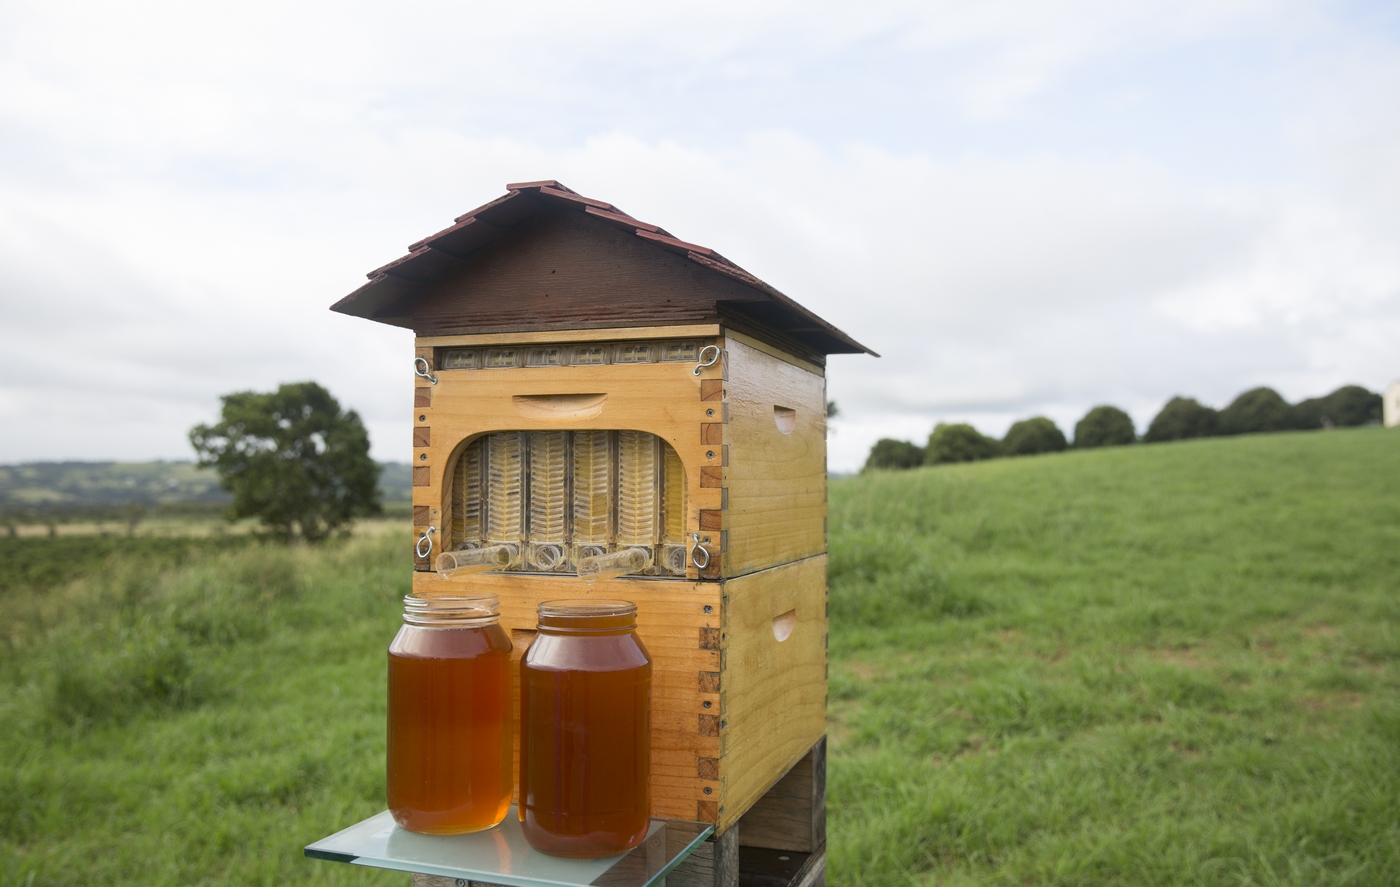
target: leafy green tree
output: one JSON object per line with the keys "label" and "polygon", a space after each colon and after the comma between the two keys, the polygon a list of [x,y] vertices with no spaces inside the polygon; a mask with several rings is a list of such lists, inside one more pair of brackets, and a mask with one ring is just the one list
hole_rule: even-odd
{"label": "leafy green tree", "polygon": [[962,423],[952,424],[938,423],[930,437],[926,452],[927,464],[939,464],[976,461],[995,458],[1000,454],[1000,446],[996,440],[983,435],[970,425]]}
{"label": "leafy green tree", "polygon": [[1382,416],[1382,396],[1358,385],[1346,385],[1325,396],[1302,401],[1294,407],[1294,426],[1303,429],[1314,429],[1326,427],[1351,427],[1381,422]]}
{"label": "leafy green tree", "polygon": [[1001,443],[1001,451],[1006,456],[1038,454],[1064,451],[1068,445],[1064,433],[1047,417],[1034,417],[1013,423]]}
{"label": "leafy green tree", "polygon": [[923,465],[925,460],[925,450],[911,442],[887,438],[876,441],[861,472],[884,469],[909,469]]}
{"label": "leafy green tree", "polygon": [[1242,393],[1219,414],[1219,434],[1230,435],[1288,430],[1294,427],[1294,413],[1292,407],[1273,388],[1259,387]]}
{"label": "leafy green tree", "polygon": [[1074,447],[1079,448],[1093,448],[1131,444],[1137,440],[1135,427],[1130,416],[1119,408],[1109,405],[1102,405],[1092,408],[1074,427]]}
{"label": "leafy green tree", "polygon": [[1194,399],[1177,396],[1171,399],[1151,422],[1143,439],[1147,442],[1158,442],[1207,437],[1218,434],[1219,414],[1215,409],[1203,405]]}
{"label": "leafy green tree", "polygon": [[361,420],[355,411],[344,411],[327,390],[312,381],[282,385],[274,393],[238,392],[223,396],[221,420],[213,425],[197,425],[188,434],[202,467],[215,467],[223,488],[234,495],[229,518],[256,517],[278,538],[289,541],[298,531],[306,541],[317,542],[361,517],[380,513],[377,480],[380,468],[369,456],[369,438]]}

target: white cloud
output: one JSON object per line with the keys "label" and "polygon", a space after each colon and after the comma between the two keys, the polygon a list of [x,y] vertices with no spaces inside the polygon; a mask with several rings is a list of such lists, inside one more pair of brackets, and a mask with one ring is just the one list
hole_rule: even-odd
{"label": "white cloud", "polygon": [[[0,21],[0,281],[0,460],[185,456],[184,430],[214,414],[219,393],[316,377],[367,418],[381,459],[407,453],[408,334],[327,312],[367,272],[516,180],[551,177],[725,253],[886,356],[832,358],[830,391],[845,415],[833,427],[831,467],[850,471],[880,435],[922,440],[936,420],[970,420],[992,434],[1035,412],[1068,426],[1094,403],[1118,403],[1143,425],[1167,397],[1182,392],[1217,404],[1258,383],[1298,399],[1353,380],[1376,388],[1391,378],[1400,294],[1400,169],[1390,149],[1400,128],[1400,54],[1312,4],[866,4],[859,8],[784,3],[709,6],[533,4],[468,10],[453,4],[319,6],[251,3],[225,9],[161,3],[9,5]],[[1047,126],[1081,84],[1179,48],[1262,38],[1307,45],[1308,92],[1292,92],[1299,73],[1263,62],[1246,74],[1276,84],[1278,132],[1299,146],[1285,177],[1205,176],[1109,113],[1094,120],[1111,151],[1047,138]],[[1164,105],[1189,137],[1209,138],[1190,111]]]}

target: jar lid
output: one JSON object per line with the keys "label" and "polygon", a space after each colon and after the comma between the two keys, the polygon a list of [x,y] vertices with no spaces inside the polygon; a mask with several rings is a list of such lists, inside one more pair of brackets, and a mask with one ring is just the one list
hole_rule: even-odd
{"label": "jar lid", "polygon": [[481,593],[466,595],[426,596],[411,594],[404,597],[404,620],[417,624],[439,624],[451,622],[455,623],[496,619],[499,614],[499,599],[495,594]]}
{"label": "jar lid", "polygon": [[564,599],[541,602],[538,606],[539,616],[574,617],[590,617],[635,615],[637,608],[635,603],[623,600],[603,599]]}

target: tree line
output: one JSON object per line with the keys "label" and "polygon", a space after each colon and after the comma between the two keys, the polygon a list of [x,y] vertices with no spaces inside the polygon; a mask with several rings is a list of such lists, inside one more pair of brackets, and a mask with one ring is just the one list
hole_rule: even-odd
{"label": "tree line", "polygon": [[1076,423],[1072,443],[1053,421],[1041,415],[1014,423],[1001,440],[984,435],[968,423],[938,423],[924,446],[885,437],[873,445],[863,470],[904,469],[927,465],[965,462],[1004,457],[1103,447],[1252,433],[1344,427],[1380,423],[1382,407],[1382,396],[1359,385],[1346,385],[1326,395],[1290,404],[1271,387],[1258,387],[1242,393],[1220,411],[1189,397],[1175,396],[1158,413],[1140,437],[1128,413],[1109,404],[1093,407]]}

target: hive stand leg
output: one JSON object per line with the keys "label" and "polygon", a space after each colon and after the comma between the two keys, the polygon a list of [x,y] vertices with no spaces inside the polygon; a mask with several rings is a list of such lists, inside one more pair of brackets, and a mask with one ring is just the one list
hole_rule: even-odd
{"label": "hive stand leg", "polygon": [[704,842],[665,879],[666,887],[739,887],[739,827],[736,823],[723,835]]}
{"label": "hive stand leg", "polygon": [[739,823],[741,829],[739,887],[824,887],[826,830],[825,820],[826,742],[825,736],[744,814]]}

